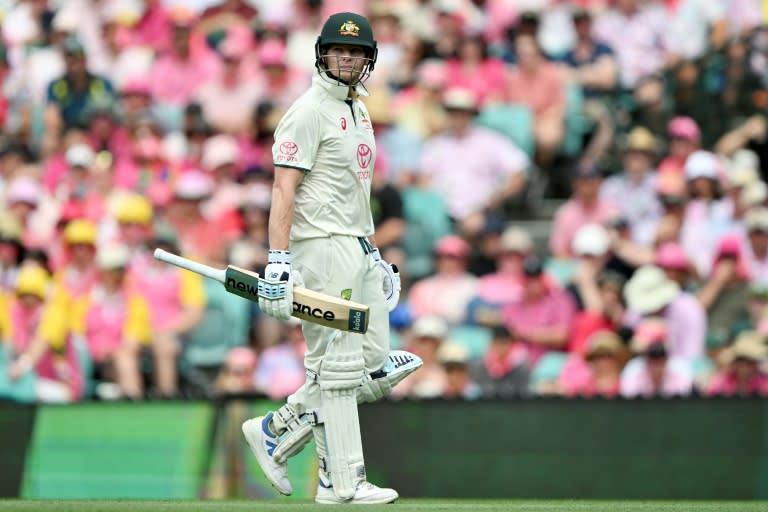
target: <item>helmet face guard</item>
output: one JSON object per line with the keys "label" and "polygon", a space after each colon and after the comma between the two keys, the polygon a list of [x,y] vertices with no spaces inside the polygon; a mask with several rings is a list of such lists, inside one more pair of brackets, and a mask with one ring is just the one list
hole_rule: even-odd
{"label": "helmet face guard", "polygon": [[[348,12],[341,12],[330,16],[323,26],[320,35],[315,42],[315,67],[323,78],[329,79],[340,85],[343,84],[351,87],[364,82],[369,76],[375,65],[378,53],[377,44],[373,37],[372,29],[367,19],[359,14]],[[352,83],[348,83],[340,78],[340,69],[337,61],[335,68],[331,60],[334,56],[326,54],[327,48],[335,45],[352,45],[361,47],[365,49],[365,57],[352,57],[352,59],[365,59],[359,75]]]}

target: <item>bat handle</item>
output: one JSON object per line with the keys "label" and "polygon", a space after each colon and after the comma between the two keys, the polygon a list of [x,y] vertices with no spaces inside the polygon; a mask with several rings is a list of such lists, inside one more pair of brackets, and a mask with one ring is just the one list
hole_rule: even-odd
{"label": "bat handle", "polygon": [[157,247],[154,252],[154,256],[157,260],[165,262],[176,266],[199,274],[222,283],[226,282],[226,271],[202,264],[169,252]]}

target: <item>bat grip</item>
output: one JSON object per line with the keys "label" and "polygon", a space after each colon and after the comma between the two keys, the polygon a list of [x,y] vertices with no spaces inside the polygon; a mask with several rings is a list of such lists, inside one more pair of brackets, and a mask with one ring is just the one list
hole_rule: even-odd
{"label": "bat grip", "polygon": [[196,262],[169,252],[157,247],[154,252],[154,257],[159,260],[196,273],[217,281],[224,284],[226,280],[226,271]]}

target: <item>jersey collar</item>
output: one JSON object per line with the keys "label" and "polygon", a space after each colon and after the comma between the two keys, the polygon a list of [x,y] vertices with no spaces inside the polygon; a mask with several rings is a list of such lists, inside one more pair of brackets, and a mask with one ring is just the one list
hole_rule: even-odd
{"label": "jersey collar", "polygon": [[[349,88],[346,84],[338,84],[330,81],[332,79],[325,79],[318,74],[314,74],[312,81],[313,85],[321,88],[327,92],[328,94],[337,99],[342,101],[347,100]],[[368,91],[360,83],[355,86],[356,93],[360,96],[369,96]]]}

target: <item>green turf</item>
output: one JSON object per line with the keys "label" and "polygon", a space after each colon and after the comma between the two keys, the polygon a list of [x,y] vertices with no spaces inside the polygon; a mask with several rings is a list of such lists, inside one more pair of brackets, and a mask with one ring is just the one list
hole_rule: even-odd
{"label": "green turf", "polygon": [[[768,510],[768,502],[704,501],[589,501],[511,500],[507,501],[493,500],[438,500],[404,499],[393,505],[367,506],[363,509],[368,512],[384,511],[391,512],[419,511],[472,512],[500,512],[504,511],[521,512],[567,512],[571,511],[586,512],[689,512],[693,511],[716,512],[747,512]],[[349,511],[349,506],[317,506],[308,502],[304,503],[272,501],[137,501],[133,500],[117,501],[0,500],[0,512],[45,512],[49,511],[66,512],[222,512],[236,511],[281,512],[316,510],[331,511],[340,510]]]}

